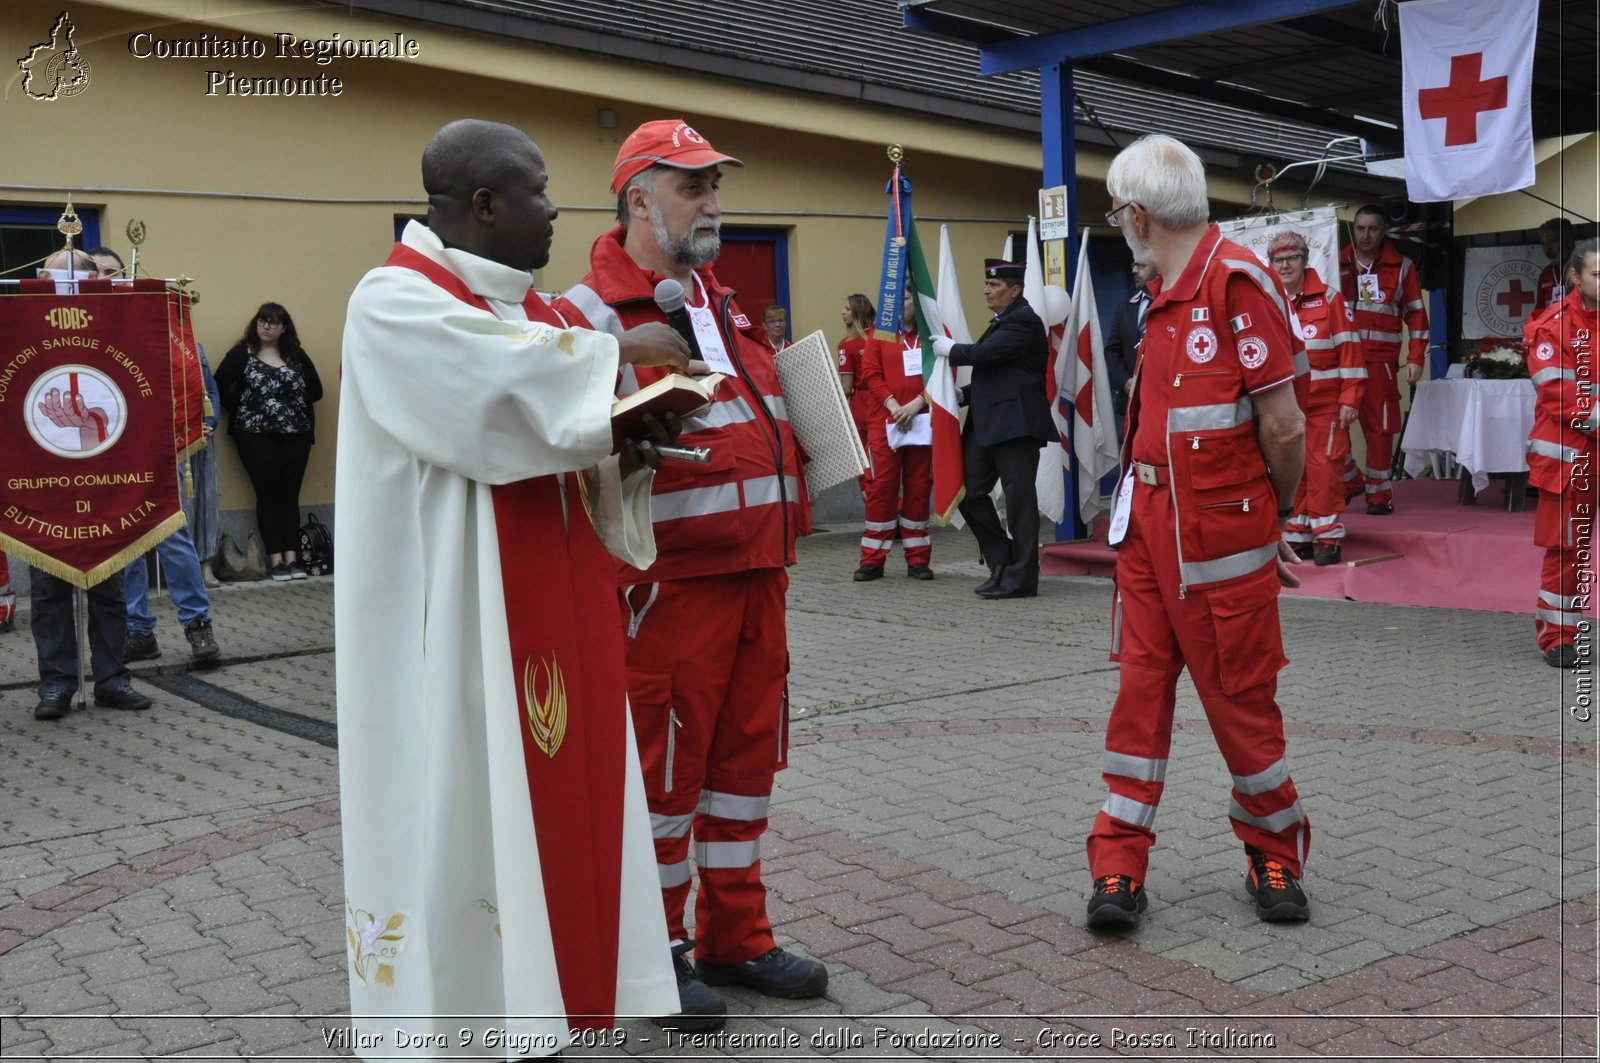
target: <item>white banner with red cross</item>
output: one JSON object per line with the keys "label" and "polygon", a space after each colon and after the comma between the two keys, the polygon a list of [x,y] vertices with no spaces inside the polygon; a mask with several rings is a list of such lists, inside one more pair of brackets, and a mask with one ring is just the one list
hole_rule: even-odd
{"label": "white banner with red cross", "polygon": [[1539,276],[1547,260],[1539,245],[1507,245],[1466,248],[1462,294],[1461,336],[1466,339],[1495,338],[1518,339],[1535,303]]}
{"label": "white banner with red cross", "polygon": [[1535,180],[1530,102],[1533,61],[1539,0],[1413,0],[1400,6],[1403,126],[1408,198],[1415,202],[1435,202],[1504,193],[1527,187]]}

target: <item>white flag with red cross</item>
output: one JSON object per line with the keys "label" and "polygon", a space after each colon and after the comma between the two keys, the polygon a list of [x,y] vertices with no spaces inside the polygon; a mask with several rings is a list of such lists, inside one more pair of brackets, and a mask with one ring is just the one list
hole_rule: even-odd
{"label": "white flag with red cross", "polygon": [[1400,6],[1403,88],[1403,125],[1408,198],[1414,202],[1436,202],[1509,192],[1530,186],[1535,180],[1531,118],[1531,83],[1539,0],[1413,0]]}

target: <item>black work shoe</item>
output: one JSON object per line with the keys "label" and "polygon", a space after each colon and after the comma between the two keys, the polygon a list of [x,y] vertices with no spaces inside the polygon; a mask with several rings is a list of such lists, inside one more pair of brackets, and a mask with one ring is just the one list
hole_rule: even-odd
{"label": "black work shoe", "polygon": [[41,695],[39,702],[34,711],[35,718],[42,720],[56,720],[65,716],[69,712],[72,695],[69,691],[56,694]]}
{"label": "black work shoe", "polygon": [[214,638],[211,621],[197,618],[184,626],[185,635],[191,646],[192,658],[197,661],[205,661],[212,660],[220,656],[220,648]]}
{"label": "black work shoe", "polygon": [[1544,660],[1550,666],[1560,668],[1575,668],[1579,661],[1578,654],[1574,645],[1570,644],[1560,644],[1552,647],[1544,653]]}
{"label": "black work shoe", "polygon": [[853,573],[853,580],[857,582],[866,582],[882,578],[884,573],[882,566],[863,564]]}
{"label": "black work shoe", "polygon": [[153,632],[149,633],[129,633],[126,637],[123,657],[124,663],[160,658],[161,653],[157,640]]}
{"label": "black work shoe", "polygon": [[975,588],[975,593],[981,596],[999,586],[1004,577],[1005,565],[991,567],[989,577]]}
{"label": "black work shoe", "polygon": [[935,576],[928,564],[915,564],[908,566],[907,573],[908,578],[919,580],[933,580]]}
{"label": "black work shoe", "polygon": [[1295,542],[1290,544],[1291,550],[1296,557],[1303,561],[1312,559],[1314,547],[1312,543]]}
{"label": "black work shoe", "polygon": [[697,978],[689,956],[695,941],[690,940],[672,945],[674,973],[676,977],[680,1008],[679,1014],[650,1019],[655,1026],[689,1032],[702,1032],[717,1029],[725,1023],[727,1008],[725,1000]]}
{"label": "black work shoe", "polygon": [[1341,562],[1342,546],[1337,544],[1330,545],[1318,544],[1315,549],[1315,556],[1314,565],[1319,566],[1337,565]]}
{"label": "black work shoe", "polygon": [[1297,879],[1283,864],[1269,858],[1260,850],[1246,846],[1248,864],[1246,874],[1247,889],[1256,902],[1258,914],[1262,920],[1272,922],[1303,921],[1309,919],[1309,903]]}
{"label": "black work shoe", "polygon": [[152,699],[136,691],[130,684],[106,690],[96,690],[94,694],[95,706],[135,711],[149,709],[153,703]]}
{"label": "black work shoe", "polygon": [[1128,875],[1103,876],[1095,880],[1094,891],[1087,905],[1087,925],[1093,929],[1116,929],[1136,925],[1149,903],[1141,883],[1133,880]]}
{"label": "black work shoe", "polygon": [[700,979],[708,985],[743,985],[769,996],[791,999],[801,999],[821,996],[828,986],[828,971],[822,963],[787,952],[780,948],[774,948],[762,956],[737,964],[716,964],[698,961],[695,966]]}
{"label": "black work shoe", "polygon": [[1368,503],[1366,510],[1367,514],[1375,516],[1382,515],[1392,515],[1394,511],[1392,503]]}

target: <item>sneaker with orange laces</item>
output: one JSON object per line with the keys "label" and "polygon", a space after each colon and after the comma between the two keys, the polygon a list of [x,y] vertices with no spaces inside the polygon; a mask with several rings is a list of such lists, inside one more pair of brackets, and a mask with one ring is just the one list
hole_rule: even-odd
{"label": "sneaker with orange laces", "polygon": [[1246,883],[1248,891],[1255,900],[1259,916],[1262,920],[1272,922],[1304,921],[1309,918],[1309,902],[1296,877],[1281,863],[1271,859],[1258,849],[1246,846],[1247,860]]}
{"label": "sneaker with orange laces", "polygon": [[1110,929],[1134,926],[1138,922],[1148,903],[1142,884],[1125,875],[1097,877],[1094,884],[1094,891],[1087,905],[1087,926],[1097,929]]}

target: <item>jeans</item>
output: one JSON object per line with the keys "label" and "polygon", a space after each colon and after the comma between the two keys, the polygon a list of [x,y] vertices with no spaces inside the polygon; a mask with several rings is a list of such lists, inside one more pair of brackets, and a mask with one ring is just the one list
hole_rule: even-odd
{"label": "jeans", "polygon": [[[40,678],[39,691],[41,698],[71,694],[77,690],[77,643],[73,609],[74,588],[69,582],[34,568],[31,586],[31,626],[36,646]],[[86,591],[89,645],[94,689],[98,691],[118,690],[130,686],[130,675],[122,660],[126,631],[126,608],[123,596],[123,574],[116,573]]]}
{"label": "jeans", "polygon": [[[187,527],[182,527],[154,547],[165,574],[168,589],[176,607],[179,624],[186,625],[197,620],[210,620],[208,595],[192,538]],[[127,613],[127,634],[152,634],[157,621],[148,607],[148,574],[146,557],[142,554],[124,569],[124,591]]]}

